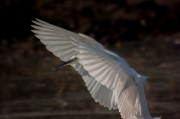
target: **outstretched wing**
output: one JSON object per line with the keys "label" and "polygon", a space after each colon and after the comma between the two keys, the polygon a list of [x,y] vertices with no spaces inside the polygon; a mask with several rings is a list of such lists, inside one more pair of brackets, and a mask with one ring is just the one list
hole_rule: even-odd
{"label": "outstretched wing", "polygon": [[75,56],[77,58],[77,62],[72,65],[82,76],[91,94],[97,102],[107,107],[116,109],[117,106],[123,118],[128,119],[142,118],[146,119],[150,118],[144,93],[143,83],[136,84],[134,79],[133,74],[128,65],[123,58],[122,58],[107,50],[100,44],[93,39],[87,36],[81,34],[79,35],[75,33],[68,31],[45,22],[38,20],[38,22],[34,21],[34,23],[38,25],[32,27],[38,30],[33,30],[33,32],[37,34],[36,36],[46,45],[47,49],[60,58],[61,60],[66,61]]}
{"label": "outstretched wing", "polygon": [[[46,48],[62,60],[65,61],[69,60],[69,59],[78,54],[78,52],[72,49],[74,49],[78,47],[73,44],[70,42],[75,41],[70,37],[76,38],[78,41],[96,48],[100,49],[104,49],[104,47],[99,43],[90,37],[80,33],[78,34],[72,32],[59,27],[53,25],[38,19],[37,20],[32,22],[36,24],[37,25],[32,25],[33,28],[37,30],[31,30],[36,34],[35,36],[40,39],[41,42],[46,45]],[[74,63],[70,65],[73,66],[75,70],[79,72],[81,74],[84,81],[93,98],[94,98],[96,102],[98,102],[102,105],[109,108],[110,109],[117,109],[117,106],[115,102],[115,97],[112,90],[103,85],[98,82],[92,77],[88,74],[88,73],[79,62],[74,62]],[[101,97],[103,96],[104,98]]]}

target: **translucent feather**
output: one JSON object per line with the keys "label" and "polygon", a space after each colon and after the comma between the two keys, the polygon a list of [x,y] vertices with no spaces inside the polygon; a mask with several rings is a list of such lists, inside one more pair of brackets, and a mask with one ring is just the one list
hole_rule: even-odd
{"label": "translucent feather", "polygon": [[92,38],[81,33],[77,34],[59,27],[53,25],[38,19],[32,23],[36,24],[31,26],[36,30],[32,30],[40,40],[44,44],[45,44],[47,49],[60,58],[61,60],[66,61],[74,57],[78,59],[71,64],[70,65],[77,71],[81,74],[87,88],[94,99],[102,105],[111,109],[118,109],[123,119],[152,119],[149,112],[145,96],[143,84],[145,83],[147,77],[141,75],[136,72],[131,68],[129,66],[124,59],[120,57],[114,53],[106,49],[99,43]]}

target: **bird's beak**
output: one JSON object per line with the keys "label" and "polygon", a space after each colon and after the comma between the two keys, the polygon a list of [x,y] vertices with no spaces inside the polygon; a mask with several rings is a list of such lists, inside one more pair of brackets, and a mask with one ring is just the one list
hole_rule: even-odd
{"label": "bird's beak", "polygon": [[77,58],[72,58],[74,59],[71,59],[57,66],[52,69],[55,70],[56,70],[63,67],[64,66],[65,66],[75,61]]}

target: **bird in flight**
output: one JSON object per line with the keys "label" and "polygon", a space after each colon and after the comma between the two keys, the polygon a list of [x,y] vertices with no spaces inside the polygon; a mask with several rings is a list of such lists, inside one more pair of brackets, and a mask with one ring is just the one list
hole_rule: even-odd
{"label": "bird in flight", "polygon": [[110,109],[118,109],[122,118],[125,119],[159,119],[162,117],[158,117],[152,118],[150,115],[147,104],[144,91],[144,84],[146,81],[147,77],[139,74],[127,64],[127,63],[124,59],[112,52],[108,50],[102,45],[89,36],[79,33],[75,33],[56,26],[43,21],[38,19],[31,21],[36,25],[32,25],[33,29],[32,31],[39,40],[45,45],[48,50],[61,59],[64,63],[54,68],[54,70],[62,67],[66,65],[70,65],[80,74],[81,74],[86,86],[94,100],[104,106]]}

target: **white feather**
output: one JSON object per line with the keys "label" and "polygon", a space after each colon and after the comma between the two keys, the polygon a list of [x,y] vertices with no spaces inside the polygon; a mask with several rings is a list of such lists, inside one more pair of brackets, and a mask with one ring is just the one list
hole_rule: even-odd
{"label": "white feather", "polygon": [[125,60],[114,53],[106,49],[99,43],[92,38],[81,33],[77,34],[59,27],[50,24],[41,20],[37,19],[33,23],[37,25],[32,25],[32,27],[37,30],[32,30],[36,35],[36,37],[40,39],[42,43],[44,43],[49,51],[53,52],[54,55],[58,56],[61,60],[66,61],[73,57],[78,59],[70,65],[81,74],[84,81],[93,98],[102,105],[111,109],[119,109],[120,115],[121,113],[122,118],[127,119],[152,119],[149,113],[147,104],[144,92],[143,84],[145,83],[147,77],[143,76],[139,74],[129,67]]}

